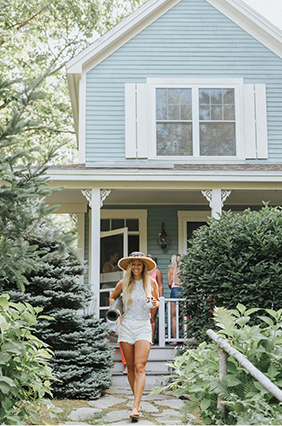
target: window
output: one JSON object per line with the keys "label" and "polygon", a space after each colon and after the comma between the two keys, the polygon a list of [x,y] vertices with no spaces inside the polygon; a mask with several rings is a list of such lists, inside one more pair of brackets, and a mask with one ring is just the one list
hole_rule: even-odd
{"label": "window", "polygon": [[[191,156],[195,155],[204,156],[237,156],[236,141],[235,96],[235,88],[208,88],[194,87],[192,88],[156,88],[156,156]],[[195,99],[194,104],[191,99]]]}
{"label": "window", "polygon": [[233,161],[249,159],[268,159],[266,84],[244,83],[243,78],[234,79],[210,78],[147,78],[147,82],[139,83],[125,83],[125,159],[145,159],[165,161]]}
{"label": "window", "polygon": [[160,88],[156,90],[156,126],[157,148],[157,155],[192,155],[192,93],[191,89],[164,89]]}

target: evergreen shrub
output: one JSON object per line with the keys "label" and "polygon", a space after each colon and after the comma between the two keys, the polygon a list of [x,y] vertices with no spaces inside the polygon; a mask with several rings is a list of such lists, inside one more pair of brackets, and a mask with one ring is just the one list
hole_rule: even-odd
{"label": "evergreen shrub", "polygon": [[[170,384],[163,388],[155,389],[153,393],[165,393],[172,390],[175,396],[188,398],[191,403],[186,412],[198,409],[202,424],[249,425],[282,425],[282,403],[275,398],[268,390],[249,373],[231,356],[227,354],[227,373],[220,381],[219,376],[219,348],[210,338],[208,343],[203,341],[196,349],[187,349],[183,355],[176,357],[174,362],[171,366],[174,371],[172,375]],[[248,360],[278,387],[282,387],[282,308],[277,311],[268,309],[264,310],[254,308],[248,309],[240,303],[236,309],[214,308],[214,319],[220,330],[216,330],[217,334],[226,339],[230,345],[246,356]],[[226,409],[224,415],[217,405],[218,396],[220,396]],[[255,321],[258,325],[249,325]]]}
{"label": "evergreen shrub", "polygon": [[51,229],[47,223],[29,236],[29,243],[37,246],[41,257],[41,264],[38,270],[29,272],[26,276],[28,282],[24,294],[16,289],[10,289],[9,293],[14,301],[26,301],[33,306],[41,306],[43,309],[42,313],[52,318],[43,318],[37,323],[35,334],[52,348],[54,356],[49,362],[58,381],[52,382],[52,391],[54,396],[58,398],[81,399],[94,399],[100,397],[103,391],[111,386],[112,360],[112,349],[108,342],[109,331],[107,325],[93,314],[84,314],[93,296],[88,284],[80,280],[85,268],[76,250],[71,245],[72,237],[56,229]]}
{"label": "evergreen shrub", "polygon": [[211,218],[207,224],[194,231],[193,237],[190,241],[191,245],[186,254],[182,259],[181,274],[186,300],[184,313],[188,318],[188,334],[199,342],[207,338],[206,330],[212,326],[212,312],[215,306],[223,306],[230,309],[235,308],[238,303],[243,303],[247,308],[256,307],[275,309],[281,308],[282,302],[282,211],[280,207],[270,207],[266,205],[259,211],[246,210],[241,214],[224,213],[218,220]]}

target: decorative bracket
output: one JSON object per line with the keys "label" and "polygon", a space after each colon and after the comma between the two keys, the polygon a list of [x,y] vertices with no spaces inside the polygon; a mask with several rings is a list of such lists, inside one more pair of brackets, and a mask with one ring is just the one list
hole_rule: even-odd
{"label": "decorative bracket", "polygon": [[91,192],[91,190],[81,190],[81,192],[87,200],[90,208],[92,208]]}
{"label": "decorative bracket", "polygon": [[111,190],[102,189],[100,192],[100,209],[101,207],[102,209],[103,203],[108,196],[110,195],[111,191]]}
{"label": "decorative bracket", "polygon": [[[204,197],[206,198],[209,203],[209,207],[212,208],[213,208],[212,201],[213,190],[202,190],[201,192]],[[223,207],[224,203],[227,198],[231,193],[231,191],[227,190],[221,190],[221,207]]]}
{"label": "decorative bracket", "polygon": [[213,191],[211,190],[202,190],[201,192],[204,197],[206,198],[209,203],[209,207],[212,208],[212,195]]}
{"label": "decorative bracket", "polygon": [[[111,190],[102,189],[101,191],[100,189],[100,209],[103,205],[103,203],[108,196],[110,195],[111,191]],[[81,193],[84,195],[88,202],[90,208],[92,208],[92,205],[91,190],[86,189],[88,190],[81,190]]]}

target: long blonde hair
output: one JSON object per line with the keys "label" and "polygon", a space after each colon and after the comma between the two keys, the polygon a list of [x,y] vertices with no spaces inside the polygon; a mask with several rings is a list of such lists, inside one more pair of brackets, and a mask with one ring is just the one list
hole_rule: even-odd
{"label": "long blonde hair", "polygon": [[[135,287],[135,282],[133,274],[131,269],[132,265],[132,261],[130,261],[127,268],[125,276],[123,280],[122,290],[123,294],[123,302],[129,307],[132,303],[132,292]],[[150,279],[147,272],[147,266],[145,262],[143,262],[143,269],[142,274],[143,286],[146,296],[150,296],[151,291],[150,280]]]}

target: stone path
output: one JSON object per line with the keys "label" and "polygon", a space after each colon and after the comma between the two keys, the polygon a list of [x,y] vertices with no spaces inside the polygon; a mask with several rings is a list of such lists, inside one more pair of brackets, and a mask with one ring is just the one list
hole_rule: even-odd
{"label": "stone path", "polygon": [[[74,410],[69,416],[69,420],[63,425],[102,425],[106,424],[113,425],[127,425],[133,423],[129,417],[133,400],[132,392],[128,389],[123,389],[115,387],[111,387],[102,397],[96,400],[89,401],[85,403],[85,407]],[[181,400],[176,398],[170,393],[163,395],[151,395],[145,392],[142,399],[142,411],[137,425],[171,425],[190,424],[195,417],[189,414],[184,419],[184,414],[179,410],[185,408],[185,403]]]}

